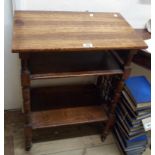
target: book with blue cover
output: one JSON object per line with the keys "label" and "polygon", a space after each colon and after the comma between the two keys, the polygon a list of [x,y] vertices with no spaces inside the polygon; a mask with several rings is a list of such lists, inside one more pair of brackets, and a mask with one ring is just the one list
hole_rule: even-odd
{"label": "book with blue cover", "polygon": [[146,76],[132,76],[134,77],[129,77],[125,82],[125,87],[127,94],[128,92],[131,100],[133,99],[135,101],[133,102],[137,108],[141,108],[146,106],[146,107],[151,105],[151,86],[149,82],[145,77]]}
{"label": "book with blue cover", "polygon": [[142,124],[142,119],[149,117],[150,117],[151,113],[151,88],[150,84],[144,76],[139,76],[135,77],[131,77],[125,81],[125,85],[123,90],[122,91],[121,98],[119,104],[117,105],[116,112],[116,122],[114,130],[114,132],[119,144],[123,151],[126,155],[131,155],[135,154],[137,155],[142,154],[142,153],[145,149],[147,145],[147,137]]}
{"label": "book with blue cover", "polygon": [[137,118],[132,115],[131,116],[131,112],[130,114],[129,112],[125,107],[124,102],[121,102],[120,100],[120,102],[117,108],[119,109],[117,111],[120,113],[118,114],[122,116],[120,117],[124,120],[127,119],[130,125],[130,126],[135,127],[140,125],[141,123],[142,125],[141,120],[135,119]]}
{"label": "book with blue cover", "polygon": [[122,148],[122,151],[126,154],[138,154],[144,151],[146,147],[145,142],[143,143],[145,144],[140,145],[142,144],[139,145],[137,144],[133,146],[126,146],[124,142],[123,138],[116,127],[115,126],[114,131],[115,135],[118,140],[119,143],[121,148]]}
{"label": "book with blue cover", "polygon": [[[125,99],[123,95],[122,96],[120,103],[121,106],[124,106],[124,110],[125,108],[126,110],[132,118],[137,119],[135,120],[140,120],[151,116],[151,112],[149,107],[149,109],[145,109],[137,111],[133,111],[130,105]],[[139,115],[138,112],[141,112]]]}
{"label": "book with blue cover", "polygon": [[124,134],[123,135],[121,131],[119,128],[118,129],[116,125],[115,128],[117,131],[120,136],[121,134],[121,137],[124,143],[125,147],[129,148],[137,146],[146,145],[148,140],[146,134],[142,135],[140,135],[132,139],[130,139],[126,138]]}
{"label": "book with blue cover", "polygon": [[139,134],[140,134],[144,133],[144,129],[143,129],[132,131],[131,132],[125,123],[124,120],[123,121],[121,116],[117,111],[116,113],[117,121],[119,121],[119,122],[124,129],[128,136],[134,137],[135,136]]}
{"label": "book with blue cover", "polygon": [[129,135],[128,134],[121,124],[119,120],[118,122],[117,120],[116,125],[118,127],[122,134],[124,134],[124,135],[127,139],[131,139],[130,140],[140,136],[141,135],[145,135],[145,132],[131,136]]}
{"label": "book with blue cover", "polygon": [[142,135],[140,136],[127,141],[128,144],[141,141],[147,141],[147,136],[146,135]]}

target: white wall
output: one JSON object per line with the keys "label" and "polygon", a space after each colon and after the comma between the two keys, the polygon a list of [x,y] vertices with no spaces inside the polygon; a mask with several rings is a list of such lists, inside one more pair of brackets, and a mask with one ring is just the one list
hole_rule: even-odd
{"label": "white wall", "polygon": [[4,23],[4,33],[5,31],[4,38],[4,86],[5,84],[4,93],[4,102],[5,100],[4,108],[7,109],[12,109],[19,108],[21,105],[21,101],[22,101],[21,97],[20,80],[20,73],[19,75],[20,67],[19,69],[20,64],[19,62],[18,55],[16,54],[12,54],[11,51],[12,30],[12,16],[13,18],[12,9],[12,5],[11,0],[5,0],[4,3],[5,10],[4,15],[5,20]]}
{"label": "white wall", "polygon": [[[87,11],[110,12],[120,12],[134,28],[143,28],[145,24],[150,17],[150,0],[14,0],[16,4],[16,6],[15,6],[17,10],[53,10],[60,11],[64,10],[71,11]],[[11,0],[5,0],[5,6],[4,4],[5,10],[5,45],[5,54],[4,52],[5,59],[4,57],[5,63],[5,74],[4,72],[5,78],[5,106],[4,104],[5,109],[13,109],[20,108],[22,104],[21,90],[20,81],[20,64],[19,59],[17,54],[12,54],[11,51],[11,44],[12,22],[12,5]],[[85,80],[79,78],[78,80],[86,81]],[[51,82],[55,84],[56,81]],[[36,81],[35,85],[39,83],[37,82]],[[58,84],[61,81],[57,81]],[[91,80],[93,79],[88,79]]]}

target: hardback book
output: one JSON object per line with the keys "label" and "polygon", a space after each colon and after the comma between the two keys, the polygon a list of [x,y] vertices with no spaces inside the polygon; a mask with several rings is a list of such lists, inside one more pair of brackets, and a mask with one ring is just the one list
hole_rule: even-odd
{"label": "hardback book", "polygon": [[114,132],[116,137],[117,138],[120,145],[124,153],[125,151],[125,154],[131,154],[131,152],[134,154],[140,153],[144,151],[146,147],[145,143],[144,145],[136,145],[132,147],[129,147],[125,146],[125,144],[123,140],[121,133],[120,135],[119,133],[117,129],[118,128],[114,128]]}
{"label": "hardback book", "polygon": [[125,119],[124,122],[127,127],[129,132],[140,131],[144,131],[144,128],[142,124],[141,124],[138,126],[134,127],[129,124],[128,120]]}
{"label": "hardback book", "polygon": [[138,120],[134,121],[136,120],[132,121],[134,120],[129,116],[131,115],[128,115],[124,116],[121,110],[121,107],[119,106],[116,108],[118,109],[117,112],[119,116],[120,114],[121,120],[126,120],[128,122],[129,126],[135,128],[141,126],[142,126],[142,124],[141,120]]}
{"label": "hardback book", "polygon": [[[126,121],[124,120],[128,121],[128,124],[132,127],[137,127],[143,124],[142,123],[142,122],[138,120],[136,121],[135,119],[131,118],[131,117],[126,111],[126,115],[124,111],[123,113],[122,106],[119,105],[116,110],[116,115],[118,115],[122,121]],[[133,124],[134,121],[135,124]]]}
{"label": "hardback book", "polygon": [[125,129],[128,133],[128,134],[132,134],[132,132],[140,132],[144,131],[144,130],[141,120],[137,120],[140,121],[139,124],[135,125],[137,126],[133,125],[132,125],[131,121],[132,121],[130,117],[129,119],[130,115],[126,115],[126,117],[122,111],[124,110],[122,110],[123,104],[122,107],[119,105],[116,110],[116,113],[117,119],[121,121],[121,123]]}
{"label": "hardback book", "polygon": [[119,112],[123,120],[126,119],[128,120],[129,124],[131,124],[131,126],[135,126],[132,124],[136,124],[137,127],[140,123],[141,125],[141,120],[137,119],[138,118],[134,116],[131,112],[131,111],[126,108],[124,103],[120,101],[119,105],[118,106]]}
{"label": "hardback book", "polygon": [[138,115],[136,116],[141,116],[145,115],[149,113],[151,114],[151,108],[147,108],[149,109],[141,110],[137,110],[136,114]]}
{"label": "hardback book", "polygon": [[151,88],[150,84],[144,76],[140,76],[136,77],[131,77],[125,81],[125,87],[122,92],[121,99],[116,109],[116,121],[115,125],[114,132],[118,140],[118,142],[124,153],[128,155],[134,155],[132,154],[140,155],[146,149],[147,141],[147,137],[142,124],[142,119],[149,117],[150,117],[151,113]]}
{"label": "hardback book", "polygon": [[132,76],[134,77],[129,77],[125,82],[125,89],[127,93],[131,98],[129,98],[135,102],[133,102],[138,110],[138,108],[150,107],[151,105],[151,86],[147,79],[146,80],[145,76]]}
{"label": "hardback book", "polygon": [[119,121],[118,122],[117,120],[116,125],[120,130],[122,134],[124,134],[125,137],[130,140],[140,136],[141,135],[145,135],[145,132],[135,135],[130,136],[132,135],[129,136],[128,134]]}
{"label": "hardback book", "polygon": [[121,137],[124,143],[125,147],[129,148],[139,146],[146,145],[148,140],[146,134],[142,135],[140,135],[132,139],[131,140],[126,138],[124,134],[122,134],[120,129],[119,128],[118,129],[116,125],[115,128],[117,131],[120,136],[121,134]]}
{"label": "hardback book", "polygon": [[121,125],[124,129],[128,135],[129,136],[133,136],[144,133],[144,129],[143,129],[132,131],[131,132],[125,123],[124,120],[123,121],[119,113],[117,111],[116,114],[117,121],[119,121]]}
{"label": "hardback book", "polygon": [[137,110],[141,109],[150,108],[151,104],[151,102],[137,103],[136,102],[131,94],[125,84],[124,88],[124,92],[127,94],[126,99],[132,103],[136,110],[139,109]]}
{"label": "hardback book", "polygon": [[136,102],[135,104],[131,97],[127,94],[125,90],[123,90],[122,93],[123,96],[126,101],[126,103],[127,101],[130,107],[131,107],[134,112],[138,111],[136,110],[141,110],[150,109],[151,103],[147,103],[146,105],[146,102],[144,107],[142,103],[140,107],[139,105],[141,104],[137,104],[136,106]]}
{"label": "hardback book", "polygon": [[142,135],[140,136],[139,136],[131,140],[126,140],[127,145],[129,145],[140,142],[144,142],[145,145],[147,142],[147,136],[146,135]]}
{"label": "hardback book", "polygon": [[121,99],[119,106],[120,105],[125,107],[122,109],[127,109],[125,110],[129,112],[128,113],[133,119],[140,120],[151,116],[150,109],[142,110],[141,109],[141,114],[139,114],[139,116],[137,111],[133,111],[133,110],[129,104],[125,99],[123,95]]}

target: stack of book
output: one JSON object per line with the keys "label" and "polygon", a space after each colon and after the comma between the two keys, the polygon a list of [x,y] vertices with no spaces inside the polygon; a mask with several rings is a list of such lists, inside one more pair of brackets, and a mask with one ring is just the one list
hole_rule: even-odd
{"label": "stack of book", "polygon": [[125,81],[125,85],[122,94],[120,102],[117,107],[116,112],[116,124],[114,130],[115,135],[122,150],[123,150],[124,154],[131,155],[138,155],[143,153],[147,145],[147,136],[142,123],[142,120],[146,118],[151,116],[151,86],[147,79],[143,76],[138,76],[134,77],[131,77]]}

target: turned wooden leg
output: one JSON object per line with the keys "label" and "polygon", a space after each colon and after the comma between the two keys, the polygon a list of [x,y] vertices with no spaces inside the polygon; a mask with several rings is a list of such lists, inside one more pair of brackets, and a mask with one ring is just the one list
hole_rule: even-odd
{"label": "turned wooden leg", "polygon": [[25,150],[28,151],[30,150],[32,141],[32,126],[30,120],[30,89],[28,88],[23,88],[22,91],[23,91],[24,107],[25,122],[25,126],[24,130],[25,134]]}
{"label": "turned wooden leg", "polygon": [[102,141],[104,141],[108,133],[112,128],[114,126],[115,120],[115,109],[117,105],[117,104],[119,101],[120,96],[121,92],[122,89],[124,84],[124,81],[121,76],[118,80],[119,80],[115,89],[114,96],[109,109],[107,113],[108,113],[108,121],[107,121],[105,126],[101,137]]}
{"label": "turned wooden leg", "polygon": [[31,109],[30,102],[30,72],[28,66],[28,61],[29,55],[25,54],[22,54],[20,55],[22,67],[21,70],[21,83],[22,87],[23,101],[24,108],[25,122],[25,129],[24,127],[25,135],[25,150],[28,151],[30,150],[32,143],[32,128],[30,118]]}
{"label": "turned wooden leg", "polygon": [[108,120],[106,124],[101,137],[102,141],[104,141],[109,131],[111,130],[115,123],[115,110],[118,103],[120,99],[121,93],[122,90],[124,86],[124,82],[128,77],[129,76],[131,71],[131,67],[130,65],[133,57],[135,53],[134,51],[134,54],[129,52],[129,54],[125,63],[124,67],[124,71],[123,75],[118,78],[118,82],[114,92],[114,96],[112,101],[111,103],[111,107],[110,107],[108,116],[109,116]]}
{"label": "turned wooden leg", "polygon": [[30,125],[26,125],[25,128],[25,150],[28,151],[31,149],[32,143],[32,127]]}
{"label": "turned wooden leg", "polygon": [[104,129],[101,135],[101,141],[102,139],[103,143],[106,138],[110,130],[115,122],[115,115],[111,114],[109,117],[110,121],[107,121],[105,125]]}

